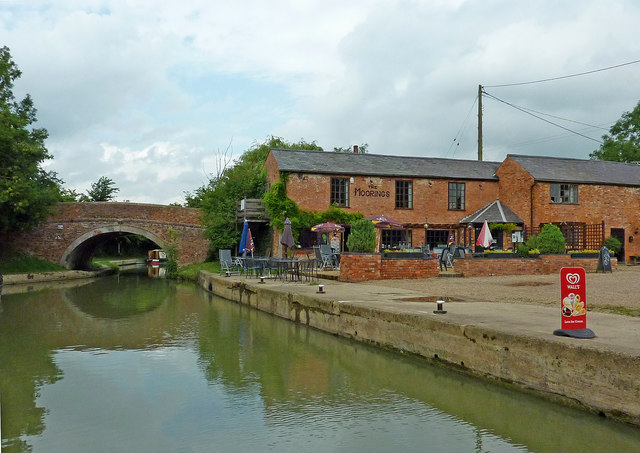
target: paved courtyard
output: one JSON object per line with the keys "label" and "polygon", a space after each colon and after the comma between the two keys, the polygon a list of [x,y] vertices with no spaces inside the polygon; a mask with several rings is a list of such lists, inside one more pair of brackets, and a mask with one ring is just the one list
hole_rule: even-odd
{"label": "paved courtyard", "polygon": [[[475,302],[473,301],[529,304],[551,306],[560,305],[560,281],[559,274],[550,275],[504,276],[457,278],[440,278],[409,280],[382,280],[359,283],[365,285],[387,286],[395,288],[416,290],[424,293],[425,298],[442,297],[459,301]],[[617,270],[612,273],[587,273],[587,306],[590,311],[596,311],[640,315],[640,266],[631,266],[619,265]]]}

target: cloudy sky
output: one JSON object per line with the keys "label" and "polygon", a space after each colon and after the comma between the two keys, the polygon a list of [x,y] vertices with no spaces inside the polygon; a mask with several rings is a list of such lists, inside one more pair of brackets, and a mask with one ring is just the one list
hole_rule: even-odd
{"label": "cloudy sky", "polygon": [[182,202],[186,191],[193,191],[216,172],[218,158],[228,147],[236,157],[271,134],[292,141],[315,141],[326,150],[368,142],[369,153],[477,159],[477,94],[480,83],[493,96],[591,138],[586,138],[556,127],[497,100],[484,95],[484,160],[501,161],[507,153],[587,158],[611,125],[640,101],[640,63],[551,82],[499,87],[495,86],[566,76],[640,60],[640,3],[635,0],[543,0],[525,3],[511,0],[364,0],[360,1],[310,0],[182,0],[176,3],[147,0],[0,0],[0,45],[6,45],[23,73],[14,90],[18,98],[30,92],[38,109],[39,124],[51,133],[46,145],[55,158],[46,165],[64,179],[66,187],[84,192],[101,176],[112,178],[120,189],[117,200],[157,203]]}

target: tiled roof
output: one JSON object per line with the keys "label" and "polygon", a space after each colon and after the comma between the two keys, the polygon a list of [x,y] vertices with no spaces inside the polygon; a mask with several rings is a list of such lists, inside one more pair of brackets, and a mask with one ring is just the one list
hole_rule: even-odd
{"label": "tiled roof", "polygon": [[553,157],[514,155],[506,155],[523,167],[537,181],[553,182],[634,186],[640,186],[640,165],[635,164],[593,160],[587,160]]}
{"label": "tiled roof", "polygon": [[507,206],[499,200],[495,200],[472,214],[460,220],[459,224],[479,223],[483,223],[485,220],[490,223],[505,223],[524,224],[524,221]]}
{"label": "tiled roof", "polygon": [[409,157],[369,154],[364,154],[278,149],[271,149],[280,171],[329,174],[379,176],[458,179],[477,180],[497,180],[495,173],[501,163],[483,161],[422,157]]}

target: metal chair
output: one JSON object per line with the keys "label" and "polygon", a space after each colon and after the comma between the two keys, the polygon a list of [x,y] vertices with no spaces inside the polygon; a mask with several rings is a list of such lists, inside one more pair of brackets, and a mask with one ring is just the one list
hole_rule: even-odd
{"label": "metal chair", "polygon": [[325,269],[327,267],[333,269],[337,268],[334,258],[333,252],[330,245],[326,244],[322,244],[320,247],[320,251],[322,262],[322,269]]}
{"label": "metal chair", "polygon": [[247,276],[250,276],[255,273],[255,277],[259,277],[263,270],[263,266],[261,261],[257,260],[252,257],[244,257],[243,260],[243,266],[241,272]]}
{"label": "metal chair", "polygon": [[316,259],[310,258],[299,263],[300,271],[300,275],[301,279],[303,278],[307,281],[312,282],[318,280]]}
{"label": "metal chair", "polygon": [[447,266],[454,267],[454,263],[455,257],[454,253],[448,252],[446,258],[446,262]]}
{"label": "metal chair", "polygon": [[279,263],[279,259],[274,257],[270,257],[266,263],[263,268],[263,274],[270,278],[279,278],[281,273],[282,267]]}
{"label": "metal chair", "polygon": [[240,266],[238,266],[237,262],[232,258],[230,249],[220,249],[219,251],[220,273],[223,274],[229,275],[233,273],[240,273]]}
{"label": "metal chair", "polygon": [[325,267],[329,262],[330,261],[326,260],[321,251],[321,250],[320,246],[313,246],[314,251],[315,255],[315,260],[316,266],[323,270]]}
{"label": "metal chair", "polygon": [[444,248],[441,253],[439,259],[440,269],[441,271],[444,265],[444,270],[448,270],[448,260],[449,252],[447,248]]}

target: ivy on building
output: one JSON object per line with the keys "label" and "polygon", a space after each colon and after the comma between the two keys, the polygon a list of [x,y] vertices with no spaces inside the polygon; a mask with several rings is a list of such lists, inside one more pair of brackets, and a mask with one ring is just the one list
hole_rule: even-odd
{"label": "ivy on building", "polygon": [[286,189],[286,183],[288,180],[288,174],[283,172],[279,181],[272,185],[270,191],[264,195],[265,205],[268,215],[271,220],[270,225],[276,229],[283,231],[285,218],[290,218],[293,235],[297,238],[301,231],[310,228],[314,225],[329,221],[339,224],[346,225],[350,224],[363,217],[362,213],[349,213],[332,204],[327,210],[320,212],[316,212],[303,210],[292,200],[287,196]]}

